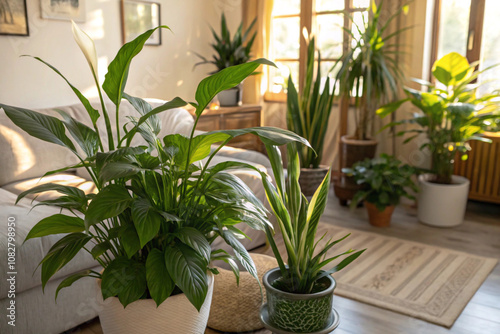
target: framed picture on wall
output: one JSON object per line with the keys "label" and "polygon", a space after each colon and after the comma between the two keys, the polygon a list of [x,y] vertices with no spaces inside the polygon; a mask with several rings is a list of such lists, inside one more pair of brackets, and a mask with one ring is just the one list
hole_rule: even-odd
{"label": "framed picture on wall", "polygon": [[[161,25],[160,4],[155,2],[142,1],[136,0],[121,0],[122,26],[122,33],[123,43],[129,42],[148,30]],[[161,45],[161,29],[157,29],[145,43],[147,45]]]}
{"label": "framed picture on wall", "polygon": [[0,0],[0,35],[6,35],[29,36],[26,0]]}
{"label": "framed picture on wall", "polygon": [[86,0],[40,0],[41,6],[41,14],[42,18],[49,19],[68,20],[72,20],[76,22],[86,22]]}

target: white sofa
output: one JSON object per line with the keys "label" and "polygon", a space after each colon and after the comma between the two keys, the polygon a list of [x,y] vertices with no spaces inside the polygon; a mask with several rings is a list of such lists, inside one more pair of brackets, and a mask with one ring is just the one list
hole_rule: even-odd
{"label": "white sofa", "polygon": [[[58,212],[56,208],[40,206],[30,211],[34,197],[22,199],[18,205],[14,204],[18,194],[38,184],[49,182],[53,182],[77,186],[87,192],[94,191],[93,183],[79,170],[72,170],[40,179],[45,172],[76,164],[76,158],[65,148],[31,137],[12,123],[2,110],[0,116],[0,255],[1,262],[0,283],[0,306],[2,317],[0,324],[0,334],[13,333],[61,333],[95,317],[100,306],[95,280],[89,278],[80,280],[71,287],[60,291],[56,304],[55,299],[55,289],[64,278],[75,272],[91,268],[99,269],[97,263],[85,252],[81,252],[63,269],[52,277],[42,293],[39,263],[50,248],[62,235],[51,236],[33,239],[22,244],[28,232],[40,219]],[[185,109],[175,109],[161,113],[162,135],[177,133],[188,135],[194,123],[191,115]],[[269,170],[271,165],[265,156],[257,152],[226,147],[222,150],[212,163],[216,163],[227,160],[242,160]],[[6,283],[8,270],[6,266],[7,254],[8,221],[15,220],[16,264],[15,298],[9,298],[10,285]],[[238,170],[232,172],[240,177],[254,192],[260,200],[265,201],[265,194],[258,174],[252,171]],[[89,124],[87,113],[82,105],[73,105],[59,108],[83,123]],[[253,239],[245,242],[245,248],[252,249],[265,243],[265,235],[243,226],[243,231]],[[8,325],[9,319],[5,316],[11,300],[15,300],[15,327]],[[136,115],[136,111],[124,100],[120,116],[123,120],[126,115]],[[54,108],[37,111],[56,116]],[[38,199],[56,196],[56,194],[48,192],[41,195]],[[157,100],[149,102],[154,106],[162,102]],[[115,110],[110,103],[106,110]],[[105,128],[101,123],[100,130]]]}

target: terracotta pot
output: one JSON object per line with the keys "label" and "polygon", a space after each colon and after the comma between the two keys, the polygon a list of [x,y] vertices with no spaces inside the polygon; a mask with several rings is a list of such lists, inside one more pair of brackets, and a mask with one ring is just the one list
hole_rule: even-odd
{"label": "terracotta pot", "polygon": [[317,168],[301,168],[300,171],[299,183],[302,191],[304,195],[308,197],[314,195],[314,193],[321,183],[326,175],[328,171],[328,166],[321,165]]}
{"label": "terracotta pot", "polygon": [[388,206],[382,211],[379,211],[375,204],[369,203],[371,202],[364,201],[364,204],[367,210],[370,224],[377,227],[389,227],[390,225],[392,215],[394,211],[395,207],[394,205]]}
{"label": "terracotta pot", "polygon": [[[355,162],[362,161],[367,158],[373,159],[375,155],[377,145],[377,141],[372,139],[366,140],[359,140],[355,139],[351,136],[342,136],[341,139],[342,163],[342,168],[350,168]],[[356,192],[361,189],[356,183],[352,177],[349,177],[342,173],[338,180],[334,181],[334,188],[335,194],[339,199],[341,205],[345,206],[349,200],[351,200]]]}

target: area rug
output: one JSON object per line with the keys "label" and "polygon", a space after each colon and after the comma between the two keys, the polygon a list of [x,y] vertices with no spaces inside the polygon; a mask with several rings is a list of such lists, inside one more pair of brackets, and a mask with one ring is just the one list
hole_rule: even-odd
{"label": "area rug", "polygon": [[[366,232],[342,228],[321,223],[318,228],[318,238],[327,233],[326,239],[332,238],[337,239],[351,232],[348,238],[330,250],[329,254],[337,254],[349,249],[367,249],[356,261],[341,271],[333,275],[337,282],[335,294],[428,321],[442,326],[451,327],[471,298],[495,266],[498,259],[475,256],[466,253]],[[282,239],[278,238],[277,243],[281,253],[286,255]],[[273,254],[269,248],[266,253]],[[325,243],[321,241],[318,248]]]}

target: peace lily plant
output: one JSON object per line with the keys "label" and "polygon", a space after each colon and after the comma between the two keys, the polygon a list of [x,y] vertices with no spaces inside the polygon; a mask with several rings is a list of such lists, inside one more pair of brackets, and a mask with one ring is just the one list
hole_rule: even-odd
{"label": "peace lily plant", "polygon": [[[40,263],[42,287],[82,249],[91,254],[104,269],[101,273],[91,270],[85,270],[68,277],[61,282],[55,293],[84,277],[101,278],[102,298],[117,297],[124,307],[137,300],[152,298],[158,306],[172,295],[182,292],[199,311],[208,292],[207,272],[218,273],[211,263],[216,259],[230,263],[238,280],[238,268],[232,256],[220,249],[212,250],[210,245],[220,236],[234,251],[235,257],[250,274],[256,277],[256,270],[252,260],[239,240],[244,235],[235,225],[242,222],[256,229],[271,229],[264,207],[244,183],[226,171],[245,165],[229,161],[214,165],[210,164],[216,153],[234,137],[250,133],[257,135],[268,145],[280,145],[295,141],[308,145],[307,141],[288,131],[267,127],[208,132],[195,136],[195,128],[202,112],[218,92],[237,85],[261,65],[275,65],[264,58],[225,69],[201,81],[196,91],[195,102],[190,103],[196,110],[195,124],[188,138],[178,134],[171,134],[159,139],[160,127],[159,113],[187,105],[185,101],[177,97],[155,108],[143,99],[124,93],[131,62],[155,30],[169,27],[163,26],[149,30],[123,46],[110,64],[101,89],[98,80],[97,55],[94,43],[90,37],[73,23],[74,37],[88,62],[100,97],[101,111],[96,110],[81,92],[71,84],[56,68],[39,58],[34,57],[52,69],[67,82],[87,111],[91,126],[87,126],[60,110],[61,119],[26,109],[0,104],[7,115],[17,126],[36,138],[68,148],[79,158],[79,164],[54,171],[48,171],[47,175],[75,168],[85,168],[90,175],[98,191],[94,194],[87,194],[75,187],[50,183],[37,186],[19,195],[18,201],[28,195],[54,190],[62,195],[56,199],[40,201],[34,206],[47,205],[60,208],[62,212],[40,220],[27,235],[26,240],[61,233],[67,234],[53,245]],[[138,111],[124,124],[120,124],[120,104],[124,98]],[[116,132],[111,129],[111,113],[106,110],[102,90],[115,106]],[[100,138],[98,120],[103,115],[107,138]],[[137,133],[143,138],[144,146],[131,146],[132,140]],[[210,146],[217,143],[217,148],[212,151]]]}

